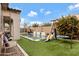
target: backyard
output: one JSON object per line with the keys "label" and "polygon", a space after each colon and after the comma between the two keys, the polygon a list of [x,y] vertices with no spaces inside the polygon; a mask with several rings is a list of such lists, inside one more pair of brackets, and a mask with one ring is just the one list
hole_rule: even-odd
{"label": "backyard", "polygon": [[70,46],[70,41],[64,40],[53,40],[48,42],[38,41],[39,42],[35,41],[32,41],[28,39],[21,37],[21,39],[17,41],[22,48],[31,56],[79,56],[79,43],[77,42],[73,42],[72,44],[73,46],[71,50]]}

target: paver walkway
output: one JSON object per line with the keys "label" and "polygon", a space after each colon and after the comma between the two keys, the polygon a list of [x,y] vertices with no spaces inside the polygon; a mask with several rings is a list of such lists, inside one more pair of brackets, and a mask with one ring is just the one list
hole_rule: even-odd
{"label": "paver walkway", "polygon": [[5,53],[1,53],[0,56],[28,56],[28,54],[20,47],[18,43],[15,42],[17,41],[10,41],[9,44],[10,45],[9,48],[7,46],[6,51]]}

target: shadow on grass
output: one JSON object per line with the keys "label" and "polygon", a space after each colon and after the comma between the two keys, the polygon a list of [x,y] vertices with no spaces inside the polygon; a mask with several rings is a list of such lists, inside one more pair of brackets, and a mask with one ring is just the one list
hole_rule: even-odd
{"label": "shadow on grass", "polygon": [[[49,41],[46,42],[58,41],[61,43],[68,44],[73,44],[78,43],[70,40],[71,39],[53,39]],[[43,42],[47,39],[42,39],[39,41]]]}
{"label": "shadow on grass", "polygon": [[69,38],[69,40],[63,39],[65,40],[60,40],[60,43],[70,44],[74,44],[78,42],[71,41]]}

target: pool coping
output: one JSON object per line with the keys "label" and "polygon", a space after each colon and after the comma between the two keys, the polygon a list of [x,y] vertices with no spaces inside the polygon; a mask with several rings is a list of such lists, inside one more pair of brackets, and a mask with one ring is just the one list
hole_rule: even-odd
{"label": "pool coping", "polygon": [[16,44],[17,46],[21,51],[24,55],[25,56],[29,56],[23,49],[18,43]]}

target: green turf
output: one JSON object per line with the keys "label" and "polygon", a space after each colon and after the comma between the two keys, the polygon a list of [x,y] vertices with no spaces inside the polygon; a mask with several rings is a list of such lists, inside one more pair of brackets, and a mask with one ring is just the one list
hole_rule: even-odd
{"label": "green turf", "polygon": [[22,38],[21,36],[21,39],[17,41],[24,50],[31,56],[79,56],[79,43],[77,42],[73,42],[72,46],[73,44],[73,48],[71,50],[70,46],[70,42],[69,41],[59,40],[55,40],[47,42],[38,41],[40,42],[38,42],[32,41],[28,39]]}

